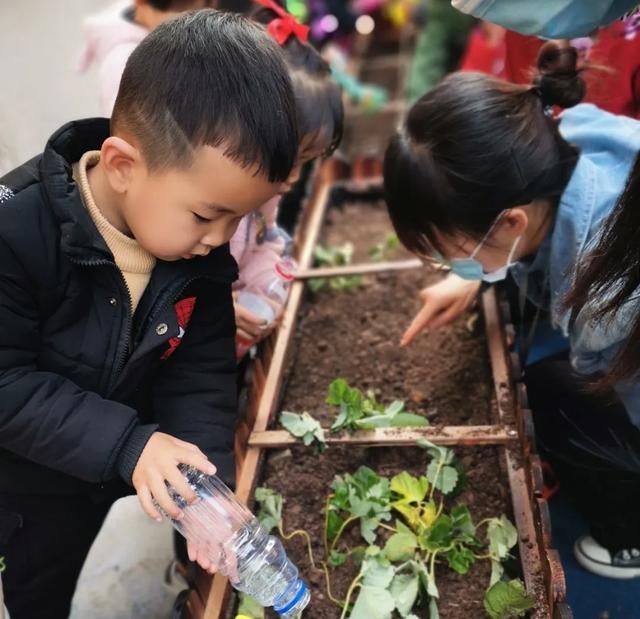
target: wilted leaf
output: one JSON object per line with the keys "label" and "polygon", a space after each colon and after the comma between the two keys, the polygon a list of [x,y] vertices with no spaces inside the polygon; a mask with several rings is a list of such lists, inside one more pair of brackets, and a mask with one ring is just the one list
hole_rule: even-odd
{"label": "wilted leaf", "polygon": [[354,606],[349,616],[349,619],[391,619],[395,606],[393,598],[390,592],[383,588],[374,587],[363,585],[360,589],[358,597]]}
{"label": "wilted leaf", "polygon": [[390,591],[396,608],[402,617],[407,617],[411,612],[418,596],[419,586],[419,578],[417,574],[396,574],[391,582]]}
{"label": "wilted leaf", "polygon": [[300,414],[284,411],[280,417],[280,423],[292,436],[303,439],[304,444],[308,446],[314,443],[322,450],[326,447],[326,439],[322,428],[320,422],[306,412]]}

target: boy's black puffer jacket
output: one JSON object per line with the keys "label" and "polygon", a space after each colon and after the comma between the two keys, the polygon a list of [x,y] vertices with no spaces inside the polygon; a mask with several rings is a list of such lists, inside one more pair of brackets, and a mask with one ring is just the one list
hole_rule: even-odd
{"label": "boy's black puffer jacket", "polygon": [[0,179],[15,195],[0,205],[0,492],[87,493],[105,497],[126,492],[122,479],[129,481],[139,456],[152,432],[157,429],[198,445],[218,467],[220,474],[229,482],[233,477],[233,440],[236,408],[234,318],[230,287],[238,272],[227,245],[192,261],[158,262],[134,316],[122,276],[82,202],[70,168],[88,150],[98,149],[109,134],[108,120],[96,119],[69,123],[52,136],[44,153]]}

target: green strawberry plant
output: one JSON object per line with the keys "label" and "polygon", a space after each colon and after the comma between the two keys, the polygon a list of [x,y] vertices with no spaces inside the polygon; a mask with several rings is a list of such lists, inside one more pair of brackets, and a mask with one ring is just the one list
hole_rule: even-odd
{"label": "green strawberry plant", "polygon": [[[406,411],[404,401],[396,400],[387,405],[378,402],[373,392],[364,393],[359,389],[350,387],[344,379],[338,377],[330,384],[326,403],[336,408],[336,415],[330,428],[330,432],[369,430],[392,427],[424,427],[430,424],[425,417]],[[306,411],[300,414],[284,410],[279,419],[281,425],[293,436],[301,439],[306,446],[314,445],[322,452],[326,447],[325,432],[318,421]]]}
{"label": "green strawberry plant", "polygon": [[400,241],[398,237],[395,233],[389,233],[382,242],[378,243],[369,250],[369,254],[372,260],[376,262],[382,261],[390,254],[397,250],[400,246]]}
{"label": "green strawberry plant", "polygon": [[[416,476],[404,471],[389,479],[364,466],[354,472],[336,476],[326,501],[324,535],[325,557],[321,565],[325,574],[328,597],[342,609],[340,619],[389,619],[399,616],[408,619],[423,617],[426,608],[430,619],[439,619],[436,566],[445,567],[459,574],[465,575],[476,561],[489,560],[492,565],[491,578],[484,602],[486,612],[491,619],[509,619],[523,616],[534,604],[519,580],[504,581],[502,565],[517,541],[517,531],[506,517],[488,518],[475,524],[468,508],[460,503],[451,504],[463,481],[463,475],[451,449],[420,440],[419,444],[430,456],[424,475]],[[298,535],[305,536],[312,567],[317,570],[308,534],[300,531],[285,534],[282,523],[282,498],[273,491],[261,488],[255,494],[261,508],[257,516],[269,530],[276,529],[285,540]],[[336,599],[331,592],[331,576],[349,561],[360,567],[351,584],[344,600]],[[350,547],[344,540],[344,533],[357,525],[363,544]]]}
{"label": "green strawberry plant", "polygon": [[364,393],[358,389],[350,387],[344,379],[338,377],[330,384],[326,402],[330,405],[337,407],[338,413],[330,429],[334,432],[345,430],[349,431],[366,430],[387,427],[423,427],[430,424],[425,417],[405,411],[405,402],[397,400],[388,405],[384,405],[378,402],[373,392]]}
{"label": "green strawberry plant", "polygon": [[[315,262],[316,266],[334,267],[347,266],[352,263],[353,253],[354,249],[352,243],[346,243],[341,246],[327,246],[317,245],[314,251]],[[348,290],[360,287],[364,284],[364,278],[360,275],[342,276],[330,278],[320,278],[310,280],[309,285],[312,291],[317,291],[328,285],[332,290]]]}

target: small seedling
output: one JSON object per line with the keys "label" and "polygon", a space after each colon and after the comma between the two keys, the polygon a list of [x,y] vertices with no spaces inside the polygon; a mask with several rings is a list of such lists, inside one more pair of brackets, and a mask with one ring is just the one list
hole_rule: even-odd
{"label": "small seedling", "polygon": [[[346,243],[341,246],[329,246],[325,247],[320,245],[316,246],[314,253],[315,261],[317,266],[333,267],[346,266],[352,264],[353,250],[353,245],[350,243]],[[364,278],[358,274],[354,276],[343,276],[326,279],[327,278],[312,279],[309,283],[311,290],[315,292],[323,288],[328,284],[331,289],[336,290],[348,290],[362,286],[364,283]]]}
{"label": "small seedling", "polygon": [[345,431],[371,430],[376,428],[393,427],[423,427],[429,425],[428,419],[405,410],[403,401],[397,400],[388,405],[384,405],[378,402],[373,391],[366,394],[356,388],[351,388],[344,379],[338,378],[333,381],[329,387],[327,399],[327,403],[338,408],[338,413],[331,427],[331,432]]}
{"label": "small seedling", "polygon": [[372,261],[379,262],[384,260],[389,255],[396,251],[400,246],[400,242],[398,236],[394,233],[389,233],[384,240],[370,249],[369,254],[372,260]]}
{"label": "small seedling", "polygon": [[[358,389],[350,387],[344,379],[339,378],[330,383],[326,402],[337,409],[335,418],[330,428],[331,432],[345,431],[349,432],[394,427],[424,427],[430,424],[425,417],[406,411],[404,402],[397,399],[387,406],[378,402],[373,392],[364,393]],[[280,424],[294,437],[301,438],[306,446],[314,445],[322,452],[326,447],[325,431],[321,426],[320,422],[307,412],[301,414],[285,411],[280,415]],[[448,475],[446,470],[443,475]]]}

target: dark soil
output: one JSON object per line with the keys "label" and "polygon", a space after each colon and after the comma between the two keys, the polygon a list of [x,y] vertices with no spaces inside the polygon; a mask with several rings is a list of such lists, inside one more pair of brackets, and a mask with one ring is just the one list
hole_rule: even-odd
{"label": "dark soil", "polygon": [[[406,349],[399,348],[400,336],[420,306],[417,294],[422,287],[439,279],[440,274],[421,269],[368,277],[363,288],[350,291],[323,290],[309,297],[297,334],[284,395],[284,410],[311,412],[327,425],[335,415],[324,402],[328,385],[336,377],[344,377],[351,385],[376,391],[382,401],[405,399],[409,410],[426,415],[435,424],[482,424],[491,422],[492,386],[488,357],[480,324],[470,331],[464,318],[450,327],[423,336]],[[403,470],[422,475],[428,458],[423,450],[412,448],[371,448],[331,446],[323,455],[302,447],[269,454],[260,483],[281,493],[285,497],[284,522],[286,532],[304,528],[312,537],[314,554],[319,561],[324,557],[324,506],[333,477],[366,465],[389,478]],[[508,490],[498,448],[460,448],[455,451],[468,476],[462,494],[453,501],[467,504],[475,521],[510,512]],[[368,261],[370,248],[384,240],[391,229],[385,210],[378,205],[352,204],[329,213],[322,235],[322,243],[338,245],[350,240],[355,245],[354,262]],[[482,600],[489,581],[490,566],[482,560],[464,578],[441,566],[438,576],[440,615],[447,619],[484,619]],[[312,587],[312,601],[304,619],[338,619],[342,610],[328,599],[323,575],[312,570],[303,541],[297,537],[285,544],[290,556]],[[337,569],[332,578],[332,593],[342,600],[359,567],[351,563]],[[345,543],[352,547],[362,544],[357,525],[345,535]],[[405,259],[408,255],[402,248],[386,259]],[[427,617],[427,610],[417,610],[417,615]]]}
{"label": "dark soil", "polygon": [[[386,209],[383,202],[373,204],[353,202],[338,208],[332,208],[327,214],[322,234],[322,243],[326,245],[340,246],[347,242],[353,243],[354,247],[353,263],[371,262],[371,251],[378,243],[384,243],[388,236],[394,232]],[[411,254],[404,248],[400,247],[394,251],[384,256],[384,260],[397,260],[411,258]]]}
{"label": "dark soil", "polygon": [[[435,424],[483,424],[491,422],[493,394],[489,361],[480,320],[471,331],[465,316],[452,326],[419,336],[409,347],[401,348],[399,344],[402,334],[421,305],[418,294],[423,287],[438,280],[442,275],[428,270],[419,269],[367,277],[364,286],[357,289],[336,291],[324,289],[313,295],[301,320],[294,347],[294,359],[291,365],[283,409],[298,412],[306,410],[327,424],[335,415],[325,403],[327,389],[333,378],[342,377],[352,385],[364,390],[373,389],[386,404],[397,398],[406,401],[408,410],[425,415]],[[371,247],[385,238],[391,229],[386,213],[381,207],[356,203],[330,213],[323,235],[323,242],[339,245],[346,241],[354,242],[355,249],[354,262],[366,261]],[[406,258],[408,254],[402,249],[388,259]]]}
{"label": "dark soil", "polygon": [[[304,529],[311,535],[314,556],[318,562],[324,558],[324,504],[335,475],[354,471],[361,465],[369,466],[381,475],[391,477],[405,469],[416,475],[423,474],[427,460],[425,452],[419,449],[344,448],[334,446],[317,457],[312,450],[300,448],[271,457],[265,468],[261,484],[284,494],[285,500],[283,517],[285,532]],[[456,453],[467,474],[464,490],[452,503],[463,503],[470,508],[474,521],[510,513],[508,490],[505,486],[498,451],[494,448],[459,448]],[[466,576],[457,575],[444,566],[439,569],[437,579],[440,595],[439,607],[441,616],[447,619],[485,619],[482,601],[489,582],[490,568],[487,561],[478,561]],[[285,543],[289,555],[312,588],[312,601],[303,619],[338,619],[341,609],[328,599],[323,574],[312,570],[308,557],[305,543],[299,536]],[[332,576],[332,594],[339,599],[344,599],[351,582],[359,569],[354,563],[335,569]],[[344,537],[346,546],[353,547],[364,544],[356,524]],[[427,616],[426,611],[418,611],[418,616]]]}

